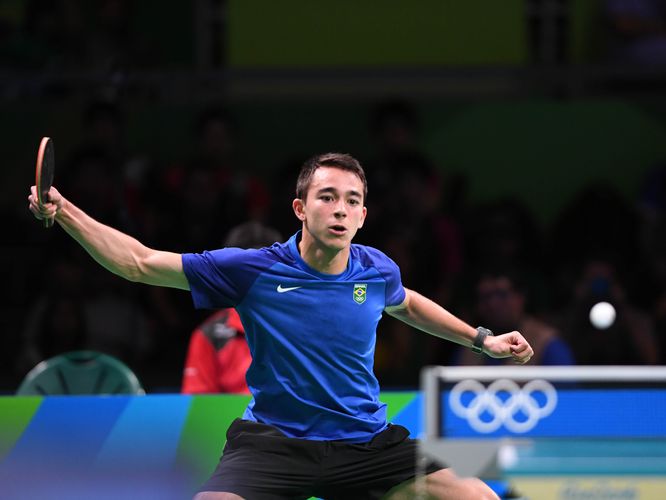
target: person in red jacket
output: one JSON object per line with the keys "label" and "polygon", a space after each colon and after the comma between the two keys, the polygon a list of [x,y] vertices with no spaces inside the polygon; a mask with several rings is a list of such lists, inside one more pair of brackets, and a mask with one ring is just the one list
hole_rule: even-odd
{"label": "person in red jacket", "polygon": [[[220,393],[249,393],[245,378],[245,374],[251,362],[251,355],[246,341],[244,329],[238,314],[232,307],[215,312],[194,329],[191,336],[183,376],[181,392],[185,394]],[[255,222],[249,222],[233,228],[225,240],[225,247],[260,248],[282,240],[281,235],[275,230]]]}

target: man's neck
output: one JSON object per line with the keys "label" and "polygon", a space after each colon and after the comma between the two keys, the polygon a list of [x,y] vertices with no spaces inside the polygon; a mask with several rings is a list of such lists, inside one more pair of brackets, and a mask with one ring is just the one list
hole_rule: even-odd
{"label": "man's neck", "polygon": [[348,246],[340,250],[326,248],[318,242],[305,230],[302,233],[301,241],[298,244],[299,253],[304,261],[312,268],[321,273],[334,275],[340,274],[346,270],[348,264],[350,249]]}

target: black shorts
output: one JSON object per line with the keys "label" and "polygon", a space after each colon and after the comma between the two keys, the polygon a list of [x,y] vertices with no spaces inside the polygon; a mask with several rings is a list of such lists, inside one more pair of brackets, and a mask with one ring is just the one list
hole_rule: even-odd
{"label": "black shorts", "polygon": [[[249,500],[306,499],[312,496],[327,499],[361,500],[378,499],[394,487],[415,477],[418,442],[410,438],[408,430],[398,425],[391,425],[367,443],[353,444],[336,441],[317,441],[287,437],[274,427],[259,423],[236,419],[227,430],[227,441],[220,462],[210,478],[198,491],[214,491],[235,493]],[[424,466],[425,473],[432,473],[446,466],[430,463]]]}

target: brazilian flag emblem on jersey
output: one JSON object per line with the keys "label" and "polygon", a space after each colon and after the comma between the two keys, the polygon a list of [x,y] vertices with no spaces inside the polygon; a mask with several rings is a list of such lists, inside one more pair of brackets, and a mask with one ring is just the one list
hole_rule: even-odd
{"label": "brazilian flag emblem on jersey", "polygon": [[353,292],[353,298],[355,302],[359,304],[363,304],[366,300],[367,284],[355,284]]}

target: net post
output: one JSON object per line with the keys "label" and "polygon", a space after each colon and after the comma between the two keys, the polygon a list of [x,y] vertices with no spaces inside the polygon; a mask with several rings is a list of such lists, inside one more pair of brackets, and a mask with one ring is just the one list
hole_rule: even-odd
{"label": "net post", "polygon": [[440,430],[441,416],[440,399],[442,380],[441,373],[443,368],[439,366],[426,366],[421,373],[421,387],[423,387],[423,426],[425,439],[435,439],[439,438],[441,434]]}

